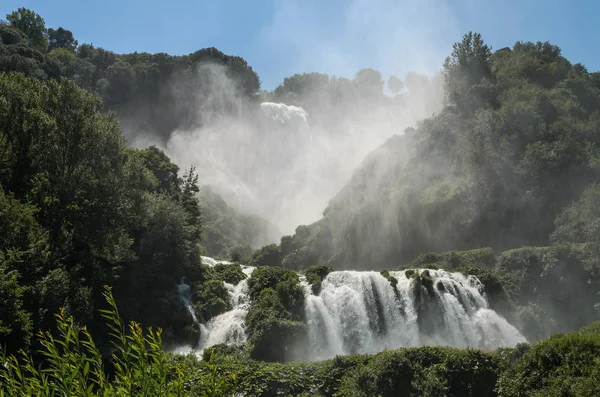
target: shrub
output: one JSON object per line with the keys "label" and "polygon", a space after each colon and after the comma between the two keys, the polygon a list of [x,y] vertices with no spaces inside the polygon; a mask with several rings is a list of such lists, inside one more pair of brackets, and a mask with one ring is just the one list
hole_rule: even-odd
{"label": "shrub", "polygon": [[568,334],[566,335],[556,335],[531,347],[519,360],[500,376],[496,390],[500,397],[527,396],[591,396],[600,395],[600,385],[598,381],[600,374],[600,335],[594,334],[583,335],[579,334]]}
{"label": "shrub", "polygon": [[[151,327],[145,333],[139,324],[132,322],[126,327],[119,314],[110,289],[106,287],[104,296],[109,305],[109,309],[100,311],[109,328],[113,346],[112,363],[113,373],[106,372],[102,356],[86,327],[80,327],[62,310],[56,315],[58,335],[54,336],[49,332],[40,332],[38,336],[41,347],[37,354],[43,359],[40,367],[33,362],[32,356],[23,352],[20,356],[7,356],[0,351],[0,394],[9,396],[34,395],[42,397],[59,395],[66,396],[116,396],[123,395],[166,396],[185,396],[184,368],[174,363],[170,363],[162,349],[161,329],[154,331]],[[213,372],[199,381],[207,391],[202,396],[216,396],[235,395],[235,379],[218,377],[216,371],[217,367],[211,363],[206,363]]]}
{"label": "shrub", "polygon": [[248,277],[243,272],[241,266],[238,264],[233,264],[229,265],[223,264],[217,264],[214,268],[214,277],[224,282],[235,285]]}
{"label": "shrub", "polygon": [[298,281],[298,275],[294,272],[279,267],[258,267],[253,273],[249,281],[249,288],[252,301],[246,320],[247,329],[249,337],[250,353],[251,358],[273,361],[285,361],[295,356],[294,347],[302,344],[306,335],[306,326],[303,321],[303,314],[304,292]]}
{"label": "shrub", "polygon": [[304,274],[308,283],[311,284],[311,287],[313,294],[318,295],[321,289],[321,284],[323,280],[333,269],[331,266],[319,265],[310,267],[304,270]]}
{"label": "shrub", "polygon": [[200,315],[202,321],[206,321],[211,318],[220,314],[230,309],[231,305],[229,299],[229,293],[221,280],[214,279],[210,279],[196,284],[195,295],[195,306],[197,311]]}
{"label": "shrub", "polygon": [[261,248],[253,253],[251,260],[251,264],[254,266],[282,266],[282,259],[281,252],[279,248],[276,244],[271,244]]}

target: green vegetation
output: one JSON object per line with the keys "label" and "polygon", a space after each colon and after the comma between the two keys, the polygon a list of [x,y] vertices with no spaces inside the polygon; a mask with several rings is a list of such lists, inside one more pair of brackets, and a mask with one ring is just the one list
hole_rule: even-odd
{"label": "green vegetation", "polygon": [[511,397],[516,396],[591,396],[600,394],[600,385],[597,380],[600,375],[600,361],[598,357],[600,350],[600,334],[591,334],[585,335],[570,334],[566,335],[557,335],[541,342],[528,349],[498,380],[497,391],[499,396]]}
{"label": "green vegetation", "polygon": [[237,264],[228,265],[222,264],[217,264],[213,269],[215,273],[215,277],[220,280],[227,283],[235,285],[247,277],[242,270],[241,265]]}
{"label": "green vegetation", "polygon": [[[116,304],[109,288],[103,294],[110,308],[100,311],[110,331],[111,342],[113,349],[110,364],[112,371],[107,370],[102,354],[87,328],[78,326],[72,317],[61,311],[56,316],[58,335],[54,335],[50,332],[40,332],[38,338],[41,346],[38,352],[44,363],[43,369],[36,365],[31,356],[24,352],[17,356],[0,352],[0,394],[10,396],[53,396],[57,395],[72,396],[110,396],[133,395],[174,396],[190,395],[186,390],[185,366],[172,361],[162,350],[162,331],[149,328],[146,333],[137,322],[130,322],[127,326],[119,315]],[[235,391],[235,376],[229,377],[218,376],[216,366],[209,362],[205,364],[208,374],[203,379],[204,394],[194,394],[204,396],[216,396],[233,395]]]}
{"label": "green vegetation", "polygon": [[[125,147],[119,124],[114,115],[102,113],[99,98],[79,88],[70,80],[44,82],[18,74],[0,74],[0,148],[0,212],[2,235],[0,250],[1,290],[15,306],[6,312],[12,319],[3,322],[1,334],[11,338],[10,349],[14,351],[27,345],[27,333],[41,328],[48,329],[52,321],[52,314],[62,307],[78,321],[87,322],[93,331],[100,320],[93,312],[102,300],[101,286],[107,283],[114,286],[116,296],[125,302],[123,314],[126,319],[136,318],[144,325],[165,325],[165,337],[169,340],[178,336],[189,320],[174,287],[183,276],[193,273],[190,269],[199,264],[200,210],[194,195],[197,190],[193,169],[180,176],[164,154],[156,149],[134,150]],[[164,164],[170,164],[170,173],[163,174]],[[18,323],[23,331],[11,330]]]}
{"label": "green vegetation", "polygon": [[320,292],[321,288],[321,284],[323,280],[333,269],[331,266],[319,265],[317,266],[313,266],[306,269],[303,272],[306,278],[306,280],[311,286],[312,291],[317,296]]}
{"label": "green vegetation", "polygon": [[[0,395],[231,395],[230,383],[247,396],[298,395],[521,396],[598,395],[600,339],[600,222],[598,174],[600,167],[600,76],[566,60],[557,47],[547,43],[521,43],[494,53],[477,34],[467,33],[444,64],[445,108],[373,151],[326,208],[323,219],[252,253],[252,248],[269,242],[271,228],[264,220],[239,214],[208,188],[201,189],[193,167],[183,172],[156,146],[141,150],[127,148],[120,120],[165,140],[173,129],[201,126],[206,121],[201,110],[214,94],[209,75],[222,73],[234,82],[237,101],[257,105],[261,81],[244,59],[209,48],[184,56],[139,53],[117,54],[79,42],[65,28],[46,29],[43,18],[23,7],[0,21],[0,302]],[[412,262],[405,274],[415,280],[415,294],[433,294],[432,268],[477,275],[492,307],[517,325],[528,340],[541,342],[493,352],[427,347],[384,352],[376,355],[339,357],[319,363],[279,363],[303,356],[308,336],[304,315],[304,291],[296,271],[301,269],[316,295],[326,274],[343,266],[371,269]],[[273,92],[262,92],[259,96],[304,106],[314,117],[359,111],[366,102],[374,105],[384,100],[382,75],[364,68],[351,80],[314,73],[290,76]],[[226,283],[236,284],[245,279],[240,263],[258,266],[248,281],[251,303],[246,322],[249,343],[242,347],[218,346],[208,362],[162,353],[163,345],[197,341],[199,332],[178,294],[177,285],[186,282],[197,317],[203,322],[231,308]],[[434,83],[413,74],[404,82],[390,77],[391,103],[403,103],[403,90],[428,92]],[[202,253],[232,259],[237,264],[209,267],[201,264]],[[222,103],[224,114],[237,110],[238,103]],[[387,269],[380,272],[394,286],[397,282]],[[122,302],[119,314],[114,300]]]}
{"label": "green vegetation", "polygon": [[321,220],[298,231],[284,242],[292,250],[284,250],[283,265],[291,269],[323,263],[354,269],[375,269],[387,264],[409,263],[423,253],[489,247],[498,252],[521,246],[545,246],[551,243],[589,243],[599,241],[598,229],[597,182],[599,171],[600,87],[598,73],[590,73],[581,64],[573,64],[563,57],[559,48],[548,43],[517,43],[512,47],[493,53],[478,34],[468,33],[455,47],[444,66],[446,101],[443,109],[400,136],[393,137],[367,157],[348,182],[330,202]]}
{"label": "green vegetation", "polygon": [[217,194],[208,186],[204,186],[200,189],[199,196],[202,213],[204,239],[203,246],[208,256],[235,261],[247,260],[252,255],[254,248],[262,246],[273,240],[272,236],[276,234],[273,227],[266,221],[254,215],[243,215],[231,207]]}
{"label": "green vegetation", "polygon": [[275,244],[271,244],[265,246],[254,252],[252,256],[251,261],[252,266],[280,266],[282,265],[280,248]]}
{"label": "green vegetation", "polygon": [[304,291],[298,283],[298,275],[294,272],[278,267],[261,266],[255,269],[249,281],[249,288],[252,304],[246,319],[247,330],[249,338],[250,354],[251,358],[272,361],[289,361],[290,357],[297,357],[296,347],[301,350],[306,333],[306,327],[303,318]]}
{"label": "green vegetation", "polygon": [[590,396],[599,393],[597,378],[600,373],[600,334],[591,331],[555,336],[532,346],[524,344],[491,352],[440,347],[409,348],[369,355],[337,357],[323,362],[281,364],[256,361],[243,357],[235,348],[218,346],[206,353],[206,360],[200,361],[194,356],[171,356],[162,351],[162,331],[150,328],[146,333],[135,321],[126,326],[119,314],[111,290],[107,288],[103,294],[110,307],[101,312],[110,332],[113,353],[110,360],[110,370],[87,327],[80,327],[63,310],[56,316],[58,335],[43,331],[38,335],[40,346],[38,353],[44,362],[43,370],[35,364],[26,352],[19,356],[0,354],[0,394],[5,395],[26,395],[49,396],[58,394],[67,395],[111,396],[135,394],[165,396],[231,396],[241,393],[247,396],[297,395],[348,396],[495,396],[502,397],[540,395],[560,396]]}
{"label": "green vegetation", "polygon": [[[102,97],[105,107],[116,112],[122,120],[166,142],[170,132],[178,128],[191,128],[202,124],[204,115],[196,111],[212,100],[214,85],[205,83],[216,73],[221,73],[233,81],[239,98],[249,102],[254,102],[260,88],[260,79],[243,58],[224,54],[215,48],[205,48],[185,56],[171,56],[165,53],[151,54],[147,53],[117,54],[89,44],[79,44],[70,31],[61,27],[47,30],[43,18],[32,11],[21,7],[19,10],[7,15],[7,23],[0,25],[0,72],[20,72],[26,75],[44,80],[69,78],[79,86]],[[234,103],[224,103],[223,109],[235,110]],[[177,101],[181,97],[186,97],[187,101]],[[227,102],[227,98],[222,96],[221,101]]]}

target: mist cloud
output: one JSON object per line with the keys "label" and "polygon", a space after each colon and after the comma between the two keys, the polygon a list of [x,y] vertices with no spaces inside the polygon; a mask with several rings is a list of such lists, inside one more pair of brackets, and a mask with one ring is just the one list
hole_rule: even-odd
{"label": "mist cloud", "polygon": [[[370,67],[380,71],[386,77],[392,74],[403,76],[410,71],[417,72],[431,76],[440,68],[446,56],[450,53],[452,44],[461,34],[455,16],[446,1],[438,0],[410,1],[377,0],[325,1],[277,1],[271,23],[264,27],[258,39],[255,50],[267,57],[277,57],[277,61],[285,70],[300,73],[316,71],[338,76],[351,77],[360,69]],[[268,86],[279,84],[289,73],[273,71],[273,76],[261,76]]]}

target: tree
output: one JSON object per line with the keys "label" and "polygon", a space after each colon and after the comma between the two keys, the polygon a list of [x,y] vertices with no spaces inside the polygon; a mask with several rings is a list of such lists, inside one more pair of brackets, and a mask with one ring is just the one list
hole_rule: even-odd
{"label": "tree", "polygon": [[51,28],[48,30],[49,50],[51,50],[59,48],[63,48],[73,52],[76,50],[78,43],[74,38],[72,32],[61,27],[56,30]]}
{"label": "tree", "polygon": [[395,75],[391,75],[388,80],[387,83],[388,87],[392,93],[396,95],[401,92],[404,88],[404,83],[398,78]]}
{"label": "tree", "polygon": [[367,68],[368,69],[363,69],[357,72],[354,78],[354,84],[357,89],[359,94],[367,98],[374,98],[381,95],[383,91],[383,87],[384,83],[381,76],[381,73],[373,69]]}
{"label": "tree", "polygon": [[6,19],[10,23],[11,27],[15,28],[26,34],[29,40],[33,46],[41,50],[46,50],[48,44],[45,25],[43,18],[31,10],[24,8],[19,8],[18,10],[6,15]]}
{"label": "tree", "polygon": [[107,78],[108,84],[103,93],[106,102],[113,105],[123,104],[133,99],[136,87],[136,76],[133,67],[127,62],[117,59],[118,60],[108,67],[107,72]]}
{"label": "tree", "polygon": [[463,36],[462,42],[453,43],[453,50],[451,54],[445,61],[444,65],[446,88],[449,103],[456,106],[459,111],[467,115],[472,115],[476,110],[488,106],[492,101],[489,84],[493,78],[490,61],[491,53],[491,48],[484,43],[479,33],[470,32]]}
{"label": "tree", "polygon": [[17,283],[17,272],[7,272],[5,268],[0,261],[0,350],[7,349],[9,353],[16,353],[19,349],[28,347],[32,334],[32,324],[29,313],[23,309],[23,304],[22,299],[24,288]]}

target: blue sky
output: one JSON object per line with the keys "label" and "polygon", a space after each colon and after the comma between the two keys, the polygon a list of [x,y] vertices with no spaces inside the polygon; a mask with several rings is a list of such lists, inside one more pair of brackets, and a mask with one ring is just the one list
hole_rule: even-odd
{"label": "blue sky", "polygon": [[371,67],[381,71],[385,78],[393,73],[402,78],[409,70],[430,74],[441,67],[443,60],[451,51],[451,45],[469,30],[480,32],[486,42],[496,49],[512,45],[517,41],[549,41],[561,47],[565,56],[573,62],[581,62],[592,71],[600,70],[600,54],[597,50],[600,27],[596,22],[600,11],[600,1],[592,0],[555,1],[551,0],[485,0],[237,0],[102,0],[39,0],[25,1],[1,0],[0,16],[23,6],[32,9],[45,19],[47,27],[63,27],[72,31],[80,43],[89,43],[118,52],[165,52],[173,54],[186,54],[201,48],[214,46],[226,53],[241,56],[258,72],[264,88],[271,89],[282,82],[284,77],[297,73],[314,71],[350,77],[360,68]]}

